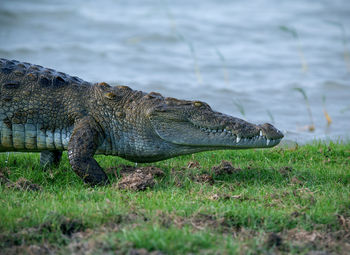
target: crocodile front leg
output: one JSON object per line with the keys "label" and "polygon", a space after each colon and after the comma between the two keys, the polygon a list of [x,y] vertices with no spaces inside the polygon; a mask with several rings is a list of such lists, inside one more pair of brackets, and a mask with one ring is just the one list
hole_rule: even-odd
{"label": "crocodile front leg", "polygon": [[61,159],[62,155],[62,151],[55,150],[53,151],[42,151],[40,155],[40,164],[44,167],[51,165],[58,165]]}
{"label": "crocodile front leg", "polygon": [[93,157],[98,146],[99,141],[99,137],[100,131],[95,121],[90,117],[86,117],[81,119],[75,124],[74,129],[72,135],[68,144],[68,155],[69,161],[74,171],[77,175],[83,179],[83,181],[91,185],[104,185],[109,183],[108,178],[106,174]]}

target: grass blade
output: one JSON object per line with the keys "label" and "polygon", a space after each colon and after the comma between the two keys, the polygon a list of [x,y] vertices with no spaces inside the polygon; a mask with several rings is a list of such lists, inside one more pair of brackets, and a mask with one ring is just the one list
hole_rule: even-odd
{"label": "grass blade", "polygon": [[310,120],[310,126],[309,124],[308,129],[311,133],[312,132],[315,130],[315,126],[314,123],[311,109],[307,95],[305,91],[301,88],[294,88],[294,90],[295,90],[302,94],[305,102],[306,104],[307,109]]}
{"label": "grass blade", "polygon": [[227,67],[226,62],[226,60],[222,53],[218,50],[220,49],[216,49],[216,52],[222,63],[222,66],[224,74],[224,79],[226,84],[229,85],[229,76]]}
{"label": "grass blade", "polygon": [[324,96],[322,97],[323,107],[323,112],[325,117],[327,121],[327,125],[329,126],[332,122],[332,120],[329,114],[328,113],[327,109],[326,111],[326,106],[325,101],[326,103],[326,97]]}
{"label": "grass blade", "polygon": [[302,71],[305,72],[309,71],[308,70],[308,66],[306,61],[305,58],[304,54],[303,49],[300,42],[299,36],[296,29],[294,28],[290,28],[286,26],[282,26],[278,27],[283,31],[290,34],[297,42],[297,45],[299,58],[301,62]]}
{"label": "grass blade", "polygon": [[233,102],[234,104],[237,108],[241,114],[241,115],[245,117],[245,110],[243,105],[240,100],[236,100]]}

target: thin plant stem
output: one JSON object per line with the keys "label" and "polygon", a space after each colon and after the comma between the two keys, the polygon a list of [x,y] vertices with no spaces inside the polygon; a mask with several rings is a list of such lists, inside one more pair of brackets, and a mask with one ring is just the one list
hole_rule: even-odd
{"label": "thin plant stem", "polygon": [[216,49],[216,52],[221,61],[224,75],[224,79],[226,84],[229,85],[230,81],[229,83],[229,76],[228,69],[226,64],[226,60],[222,53],[218,50],[220,49]]}
{"label": "thin plant stem", "polygon": [[308,65],[305,58],[304,53],[299,37],[297,30],[294,28],[290,28],[286,26],[280,26],[280,29],[285,32],[290,34],[297,42],[297,47],[299,58],[301,63],[301,67],[303,72],[307,72],[308,70]]}
{"label": "thin plant stem", "polygon": [[240,100],[236,100],[233,102],[234,104],[237,108],[241,114],[241,115],[245,117],[245,110],[243,105]]}
{"label": "thin plant stem", "polygon": [[348,44],[347,33],[345,28],[343,24],[338,22],[332,21],[327,21],[328,23],[333,25],[339,28],[341,32],[343,47],[344,52],[343,53],[344,60],[347,68],[348,72],[350,72],[350,54]]}
{"label": "thin plant stem", "polygon": [[308,127],[309,131],[313,131],[315,130],[315,126],[314,123],[311,109],[307,95],[305,91],[303,90],[305,89],[299,88],[295,88],[293,89],[301,93],[302,94],[305,101],[309,117],[310,121],[311,124]]}
{"label": "thin plant stem", "polygon": [[332,120],[329,114],[328,113],[327,109],[326,108],[326,98],[324,95],[322,98],[323,105],[323,109],[324,115],[327,121],[327,125],[329,126],[332,122]]}

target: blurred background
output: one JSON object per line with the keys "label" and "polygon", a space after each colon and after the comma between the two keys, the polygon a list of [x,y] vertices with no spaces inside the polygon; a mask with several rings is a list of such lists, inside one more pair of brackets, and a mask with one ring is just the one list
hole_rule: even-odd
{"label": "blurred background", "polygon": [[147,92],[156,91],[168,96],[191,100],[195,99],[207,102],[216,110],[257,123],[270,122],[286,133],[286,141],[306,143],[316,139],[340,141],[350,138],[350,0],[317,1],[295,0],[286,1],[274,0],[247,1],[243,0],[207,0],[195,1],[179,0],[175,1],[157,0],[130,1],[124,0],[101,0],[97,1],[79,0],[0,0],[0,57],[29,62],[56,69],[92,82],[107,82],[113,85],[122,84]]}

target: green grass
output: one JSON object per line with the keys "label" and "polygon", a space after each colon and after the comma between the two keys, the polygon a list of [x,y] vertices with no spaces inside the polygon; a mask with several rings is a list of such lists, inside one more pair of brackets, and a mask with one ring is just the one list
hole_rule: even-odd
{"label": "green grass", "polygon": [[[115,185],[118,181],[114,173],[108,173],[110,179],[114,184],[104,187],[91,188],[84,184],[72,171],[65,154],[59,167],[44,171],[39,164],[39,154],[21,153],[11,153],[6,164],[7,153],[0,154],[0,171],[14,183],[21,177],[41,186],[41,191],[19,190],[4,183],[0,184],[0,254],[8,252],[29,253],[36,249],[45,249],[62,254],[84,251],[95,254],[113,252],[127,254],[132,251],[145,252],[159,251],[168,254],[242,254],[281,253],[304,254],[311,250],[341,253],[345,242],[349,242],[348,232],[350,228],[350,143],[340,144],[317,143],[294,148],[277,148],[262,150],[218,151],[179,157],[143,166],[154,165],[164,170],[166,176],[156,179],[156,186],[143,192],[119,190]],[[230,174],[216,175],[211,168],[223,160],[228,160],[238,169]],[[97,160],[103,168],[125,164],[133,164],[116,157],[96,156]],[[214,184],[194,181],[200,174],[207,174],[214,179]],[[198,162],[200,167],[187,169],[188,161]]]}

